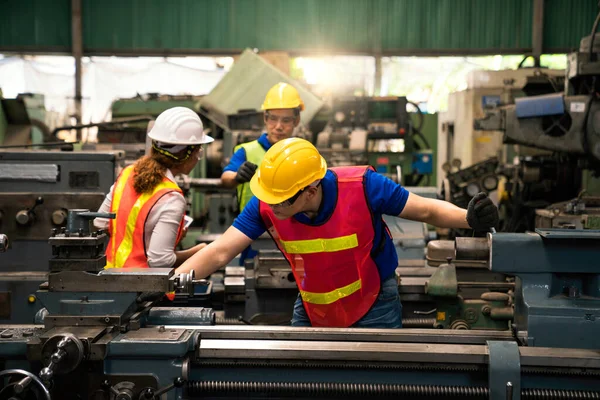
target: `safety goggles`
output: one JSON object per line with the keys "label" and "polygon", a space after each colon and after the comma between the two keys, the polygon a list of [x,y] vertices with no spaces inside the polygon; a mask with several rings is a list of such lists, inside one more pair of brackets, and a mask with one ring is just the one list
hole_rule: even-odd
{"label": "safety goggles", "polygon": [[282,126],[291,126],[295,123],[296,119],[295,115],[292,117],[288,116],[284,117],[279,117],[275,115],[266,112],[265,116],[265,120],[268,125],[273,126],[277,126],[278,123],[281,123]]}
{"label": "safety goggles", "polygon": [[304,191],[306,189],[302,189],[295,194],[295,195],[288,199],[280,203],[276,204],[270,204],[268,205],[272,208],[283,208],[292,206]]}
{"label": "safety goggles", "polygon": [[268,205],[272,208],[282,208],[292,206],[307,188],[312,187],[319,187],[323,181],[319,180],[306,187],[298,191],[295,195],[288,199],[280,203],[276,204],[270,204]]}

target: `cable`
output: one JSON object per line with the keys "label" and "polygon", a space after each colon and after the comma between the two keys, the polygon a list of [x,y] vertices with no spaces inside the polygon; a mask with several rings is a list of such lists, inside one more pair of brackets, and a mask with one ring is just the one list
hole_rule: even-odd
{"label": "cable", "polygon": [[413,136],[418,136],[423,142],[427,150],[428,149],[433,149],[424,135],[421,131],[415,128],[414,130],[413,128]]}
{"label": "cable", "polygon": [[418,127],[413,127],[414,130],[420,131],[422,128],[424,124],[424,116],[421,110],[417,104],[413,102],[409,101],[407,101],[407,103],[413,105],[416,109],[419,116],[419,120],[420,122]]}

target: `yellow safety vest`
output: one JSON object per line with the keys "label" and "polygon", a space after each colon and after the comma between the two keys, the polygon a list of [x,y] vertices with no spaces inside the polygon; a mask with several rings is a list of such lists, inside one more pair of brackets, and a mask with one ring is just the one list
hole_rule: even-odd
{"label": "yellow safety vest", "polygon": [[[262,161],[266,152],[266,151],[258,141],[258,139],[247,143],[240,144],[234,148],[234,153],[241,148],[245,148],[246,160],[255,164],[258,166]],[[237,195],[239,212],[240,213],[253,196],[251,191],[249,182],[237,185]]]}

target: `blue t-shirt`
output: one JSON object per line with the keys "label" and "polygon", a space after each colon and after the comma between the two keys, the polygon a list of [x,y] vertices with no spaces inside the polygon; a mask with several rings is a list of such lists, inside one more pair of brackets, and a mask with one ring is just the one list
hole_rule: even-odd
{"label": "blue t-shirt", "polygon": [[[223,170],[223,172],[230,171],[237,172],[240,167],[247,159],[245,149],[242,147],[237,150],[232,156],[229,163]],[[260,145],[267,151],[270,149],[271,145],[267,138],[267,134],[263,133],[257,140]]]}
{"label": "blue t-shirt", "polygon": [[[384,280],[393,274],[398,264],[398,257],[392,240],[388,233],[384,233],[382,217],[383,214],[395,216],[399,215],[405,207],[409,194],[407,190],[398,184],[378,173],[368,170],[365,177],[366,190],[368,203],[374,215],[375,223],[375,235],[373,249],[378,249],[381,244],[382,236],[384,236],[385,243],[382,250],[374,259],[379,270],[380,278]],[[317,216],[312,220],[302,212],[293,216],[296,220],[307,225],[319,225],[325,222],[333,212],[337,197],[337,184],[335,175],[329,169],[321,182],[323,193],[323,202]],[[254,241],[267,230],[260,215],[258,198],[253,197],[247,204],[242,212],[233,222],[232,225]]]}

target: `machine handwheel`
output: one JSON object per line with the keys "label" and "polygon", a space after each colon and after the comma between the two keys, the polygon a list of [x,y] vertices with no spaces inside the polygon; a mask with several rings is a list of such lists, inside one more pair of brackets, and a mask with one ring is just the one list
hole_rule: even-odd
{"label": "machine handwheel", "polygon": [[52,400],[50,393],[48,390],[38,377],[31,373],[20,369],[10,369],[8,370],[0,371],[0,377],[5,378],[12,378],[0,391],[0,400],[10,400],[14,399],[23,400]]}

